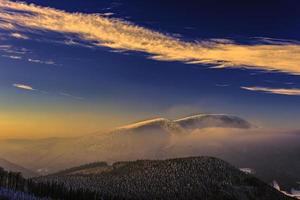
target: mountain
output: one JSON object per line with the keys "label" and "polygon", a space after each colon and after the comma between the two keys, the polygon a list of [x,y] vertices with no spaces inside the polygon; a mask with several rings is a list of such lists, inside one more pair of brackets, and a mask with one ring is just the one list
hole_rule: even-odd
{"label": "mountain", "polygon": [[189,130],[193,130],[198,129],[210,127],[219,127],[248,129],[252,127],[250,123],[243,119],[235,116],[226,115],[222,114],[199,114],[201,115],[196,115],[187,117],[180,119],[174,120],[175,124],[176,123],[185,129]]}
{"label": "mountain", "polygon": [[51,183],[61,184],[65,187],[74,190],[90,190],[95,191],[110,199],[170,199],[174,200],[179,199],[191,199],[212,200],[216,199],[245,200],[268,200],[272,199],[281,200],[293,199],[278,191],[274,188],[251,175],[247,174],[232,166],[226,162],[216,158],[210,157],[189,157],[187,158],[182,158],[163,160],[143,160],[122,162],[118,162],[111,165],[103,163],[96,163],[71,169],[55,174],[34,179],[34,181],[41,183]]}
{"label": "mountain", "polygon": [[[38,173],[44,175],[56,172],[73,166],[77,166],[87,163],[91,163],[100,160],[112,163],[121,160],[154,159],[163,159],[181,157],[204,155],[208,155],[221,158],[239,168],[249,168],[255,170],[255,176],[270,184],[274,179],[280,183],[282,190],[289,191],[293,188],[300,189],[297,183],[300,179],[300,159],[299,155],[300,149],[300,131],[286,132],[282,132],[275,130],[256,128],[239,128],[241,123],[236,123],[235,127],[230,126],[220,127],[218,123],[211,123],[210,127],[204,126],[195,129],[185,128],[176,122],[182,123],[194,119],[199,119],[198,115],[182,119],[172,120],[161,118],[146,120],[113,129],[113,130],[103,133],[88,134],[80,137],[66,138],[49,138],[34,140],[22,139],[0,140],[0,157]],[[204,116],[216,117],[225,115],[206,115]],[[231,119],[241,119],[237,117],[227,116]]]}
{"label": "mountain", "polygon": [[24,177],[32,177],[37,176],[37,173],[35,173],[32,171],[18,165],[8,161],[4,159],[1,159],[0,157],[0,167],[1,167],[6,170],[9,171],[17,172],[21,172]]}
{"label": "mountain", "polygon": [[[80,165],[85,163],[94,162],[100,159],[105,161],[112,162],[119,160],[154,159],[162,158],[161,153],[169,146],[173,144],[174,138],[178,136],[182,138],[192,132],[191,127],[186,128],[184,122],[190,122],[192,119],[205,122],[209,120],[204,120],[197,115],[189,118],[175,120],[171,120],[163,118],[157,118],[141,121],[113,129],[111,131],[85,135],[80,137],[68,138],[49,138],[37,140],[6,140],[0,141],[0,157],[6,158],[16,163],[31,169],[43,175],[72,166]],[[222,124],[231,123],[226,127],[232,127],[235,123],[237,128],[242,127],[240,121],[246,122],[237,117],[222,115]],[[220,127],[220,120],[210,120],[209,127]],[[220,115],[214,115],[206,114],[200,116],[209,116],[209,118],[215,118]],[[167,154],[164,158],[169,158]],[[200,126],[195,127],[199,130]],[[236,123],[232,122],[236,119]],[[225,120],[228,118],[232,120]]]}

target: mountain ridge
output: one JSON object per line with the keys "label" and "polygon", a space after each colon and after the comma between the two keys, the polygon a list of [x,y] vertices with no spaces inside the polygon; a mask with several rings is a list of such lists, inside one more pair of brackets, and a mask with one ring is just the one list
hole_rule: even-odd
{"label": "mountain ridge", "polygon": [[[131,131],[137,129],[160,127],[167,129],[166,131],[173,131],[181,133],[186,133],[191,131],[197,129],[212,127],[236,128],[247,129],[254,127],[251,123],[239,117],[233,115],[221,114],[197,114],[189,116],[173,120],[161,117],[143,120],[115,128],[111,132]],[[168,130],[169,127],[172,130]]]}

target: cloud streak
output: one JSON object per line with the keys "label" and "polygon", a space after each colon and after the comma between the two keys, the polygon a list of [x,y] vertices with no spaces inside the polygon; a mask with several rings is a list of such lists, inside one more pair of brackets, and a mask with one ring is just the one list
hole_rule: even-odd
{"label": "cloud streak", "polygon": [[56,63],[55,62],[51,60],[45,61],[37,59],[33,59],[29,58],[28,61],[29,62],[41,64],[52,65],[56,65]]}
{"label": "cloud streak", "polygon": [[2,57],[8,58],[16,60],[19,60],[23,58],[21,56],[9,55],[2,55]]}
{"label": "cloud streak", "polygon": [[11,35],[10,36],[15,38],[18,39],[25,39],[23,40],[29,39],[29,37],[23,34],[19,33],[11,33]]}
{"label": "cloud streak", "polygon": [[0,28],[8,30],[23,31],[29,30],[52,31],[67,34],[75,34],[81,39],[87,41],[96,46],[108,47],[113,49],[135,51],[141,52],[149,54],[152,59],[164,61],[179,61],[194,64],[204,64],[215,65],[219,68],[238,68],[242,67],[284,72],[292,74],[300,75],[300,47],[299,43],[287,42],[281,42],[277,43],[249,45],[237,44],[233,42],[223,42],[223,40],[216,40],[189,42],[155,31],[141,27],[119,19],[108,18],[100,14],[69,13],[64,11],[46,7],[41,7],[36,5],[17,2],[12,2],[8,0],[0,0],[0,20],[3,22]]}
{"label": "cloud streak", "polygon": [[251,91],[263,92],[267,93],[283,95],[298,96],[300,96],[300,89],[293,88],[289,89],[281,88],[275,88],[259,87],[240,87],[243,89]]}
{"label": "cloud streak", "polygon": [[59,94],[59,95],[71,98],[79,100],[83,100],[84,98],[79,96],[75,96],[68,93],[62,92],[60,93]]}
{"label": "cloud streak", "polygon": [[2,57],[17,60],[25,60],[28,62],[39,64],[52,65],[60,66],[59,65],[61,64],[58,64],[52,60],[44,60],[29,58],[25,58],[32,53],[28,50],[24,48],[20,48],[14,47],[10,45],[0,45],[0,54]]}
{"label": "cloud streak", "polygon": [[[13,87],[19,88],[19,89],[31,91],[35,91],[46,94],[51,94],[50,92],[37,89],[36,89],[31,86],[27,84],[24,84],[16,83],[12,85],[14,86]],[[83,100],[84,98],[79,96],[75,96],[71,94],[63,92],[61,92],[54,95],[57,95],[65,97],[74,99],[79,100]]]}
{"label": "cloud streak", "polygon": [[12,85],[14,86],[14,87],[25,90],[35,91],[36,89],[35,90],[32,86],[23,84],[19,84],[16,83]]}

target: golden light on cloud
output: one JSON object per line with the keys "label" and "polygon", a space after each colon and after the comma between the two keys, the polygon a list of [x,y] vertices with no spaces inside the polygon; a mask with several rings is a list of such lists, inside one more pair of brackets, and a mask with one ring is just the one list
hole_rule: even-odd
{"label": "golden light on cloud", "polygon": [[267,93],[276,94],[285,95],[300,96],[300,89],[296,89],[294,88],[290,89],[276,88],[259,87],[240,87],[243,89],[251,91],[263,92]]}
{"label": "golden light on cloud", "polygon": [[266,44],[247,45],[245,44],[236,44],[233,42],[221,42],[224,40],[212,40],[208,41],[188,42],[163,34],[159,32],[144,28],[119,19],[114,19],[105,17],[100,14],[71,13],[51,8],[36,6],[38,5],[15,2],[7,0],[0,0],[0,19],[6,24],[0,28],[7,28],[8,30],[23,31],[32,29],[34,30],[53,31],[68,34],[76,34],[83,40],[90,41],[92,45],[108,47],[113,49],[137,51],[150,54],[152,59],[168,61],[178,61],[197,64],[212,64],[224,69],[228,67],[235,68],[245,67],[248,68],[255,68],[274,71],[273,70],[300,75],[300,47],[299,43],[285,42]]}
{"label": "golden light on cloud", "polygon": [[29,90],[33,91],[35,90],[37,90],[28,85],[20,84],[13,84],[13,86],[20,89]]}

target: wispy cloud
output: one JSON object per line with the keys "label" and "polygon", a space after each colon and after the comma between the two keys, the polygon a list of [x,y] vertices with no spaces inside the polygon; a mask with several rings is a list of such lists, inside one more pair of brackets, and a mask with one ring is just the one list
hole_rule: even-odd
{"label": "wispy cloud", "polygon": [[56,63],[55,62],[51,60],[45,61],[37,59],[33,59],[29,58],[28,61],[34,63],[42,64],[51,65],[56,65]]}
{"label": "wispy cloud", "polygon": [[227,87],[231,85],[229,84],[215,84],[215,86],[220,87]]}
{"label": "wispy cloud", "polygon": [[19,33],[11,33],[10,36],[18,39],[29,39],[29,37],[23,34]]}
{"label": "wispy cloud", "polygon": [[251,91],[263,92],[267,93],[276,94],[285,95],[300,96],[300,89],[293,88],[289,89],[281,88],[275,88],[259,87],[240,87],[243,89]]}
{"label": "wispy cloud", "polygon": [[42,90],[34,88],[33,87],[33,86],[27,84],[15,83],[11,86],[24,90],[33,91],[39,92],[45,94],[49,94],[61,96],[70,98],[78,100],[82,100],[85,98],[78,96],[77,96],[64,92],[54,93],[47,91]]}
{"label": "wispy cloud", "polygon": [[268,44],[284,44],[282,45],[289,44],[300,44],[300,42],[296,40],[284,39],[273,38],[265,37],[255,37],[253,38],[258,40],[256,41],[262,42]]}
{"label": "wispy cloud", "polygon": [[0,19],[5,23],[5,27],[13,30],[20,31],[32,30],[51,31],[69,34],[76,34],[81,39],[87,41],[96,46],[108,47],[113,49],[139,51],[150,54],[150,58],[165,61],[179,61],[196,64],[209,64],[216,65],[220,68],[238,68],[242,67],[251,68],[257,68],[270,71],[278,71],[300,75],[300,47],[299,43],[276,41],[267,44],[263,43],[254,45],[237,44],[232,41],[228,41],[223,39],[192,42],[187,42],[175,37],[170,36],[159,32],[144,28],[119,19],[109,18],[96,14],[71,13],[60,10],[29,4],[4,0],[0,0]]}
{"label": "wispy cloud", "polygon": [[28,50],[25,48],[20,48],[14,47],[10,45],[4,44],[5,45],[0,45],[0,52],[3,52],[16,55],[24,54],[28,53]]}
{"label": "wispy cloud", "polygon": [[57,42],[61,44],[63,44],[71,46],[79,46],[89,48],[93,48],[96,46],[89,44],[87,44],[80,42],[77,41],[72,38],[69,38],[67,39],[62,42],[56,41]]}
{"label": "wispy cloud", "polygon": [[14,30],[16,27],[12,24],[5,21],[1,21],[0,28],[0,29],[7,30]]}
{"label": "wispy cloud", "polygon": [[62,97],[63,96],[68,97],[79,100],[83,100],[84,98],[79,96],[75,96],[68,93],[63,92],[59,93]]}
{"label": "wispy cloud", "polygon": [[14,87],[25,90],[35,91],[36,89],[35,90],[32,86],[23,84],[19,84],[16,83],[12,85],[14,86]]}
{"label": "wispy cloud", "polygon": [[108,17],[114,15],[114,13],[110,12],[106,12],[108,13],[103,13],[99,14],[99,15]]}
{"label": "wispy cloud", "polygon": [[2,55],[2,57],[13,59],[18,60],[22,59],[22,57],[21,56],[11,55]]}
{"label": "wispy cloud", "polygon": [[17,60],[24,60],[28,62],[40,64],[50,65],[54,65],[58,66],[61,64],[58,64],[52,60],[45,60],[29,58],[27,57],[33,56],[30,54],[32,54],[28,49],[24,48],[20,48],[9,45],[0,45],[0,56],[3,56],[1,57]]}

